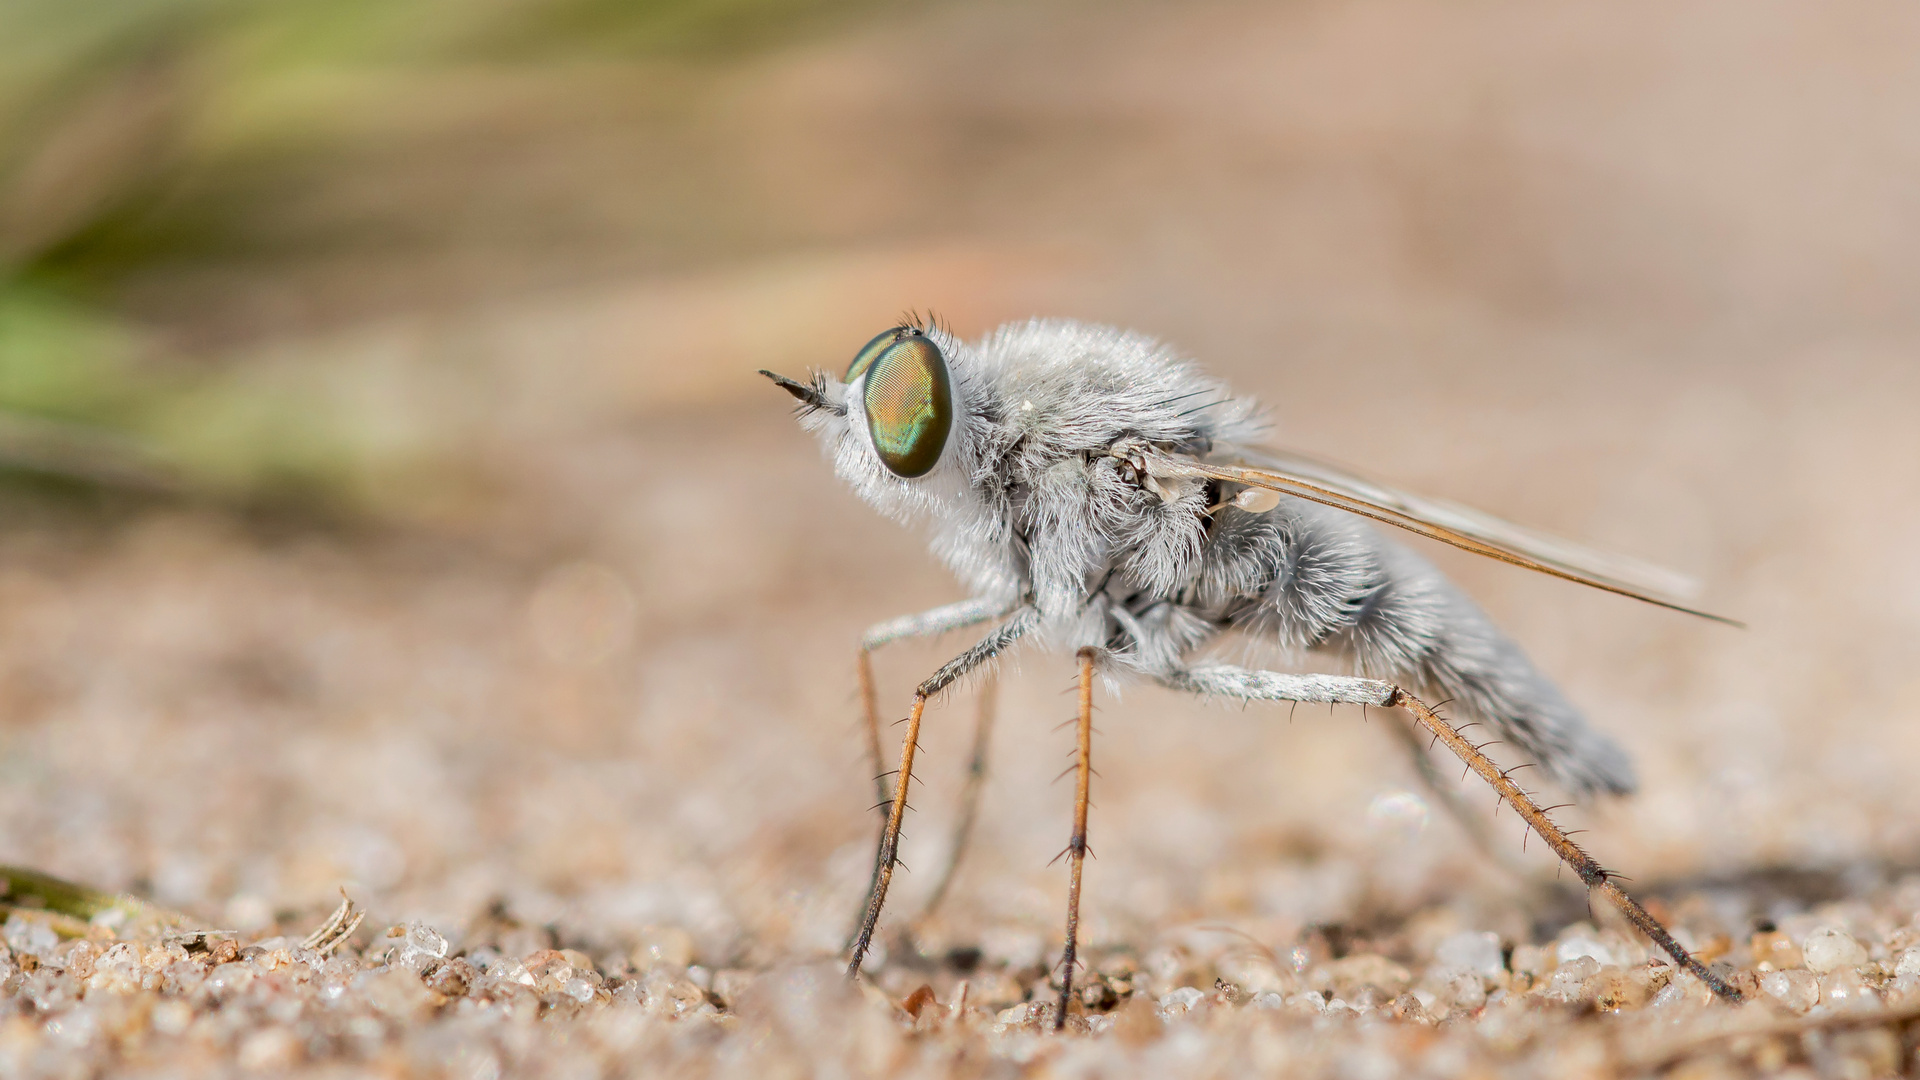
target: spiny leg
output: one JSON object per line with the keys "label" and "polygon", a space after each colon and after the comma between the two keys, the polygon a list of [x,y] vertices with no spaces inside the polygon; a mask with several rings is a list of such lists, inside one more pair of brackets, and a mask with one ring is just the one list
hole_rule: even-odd
{"label": "spiny leg", "polygon": [[975,668],[988,661],[1030,631],[1038,620],[1032,608],[1022,608],[979,643],[947,664],[917,687],[909,716],[887,820],[876,858],[877,873],[862,922],[854,941],[848,973],[849,978],[857,977],[873,938],[897,860],[901,825],[904,815],[922,715],[929,699]]}
{"label": "spiny leg", "polygon": [[874,776],[882,822],[886,817],[885,806],[890,796],[882,766],[879,710],[871,657],[873,651],[896,641],[933,636],[985,622],[1011,613],[1013,606],[979,599],[970,599],[919,613],[897,617],[869,627],[863,635],[856,663],[869,763]]}
{"label": "spiny leg", "polygon": [[925,693],[916,693],[908,718],[894,793],[888,804],[888,815],[880,836],[866,907],[853,940],[849,977],[856,977],[872,939],[897,860],[899,836],[922,716],[928,697]]}
{"label": "spiny leg", "polygon": [[1623,913],[1633,925],[1722,998],[1739,1002],[1741,993],[1694,958],[1658,921],[1614,882],[1613,875],[1579,847],[1509,775],[1428,706],[1403,689],[1383,681],[1320,675],[1292,675],[1219,665],[1210,665],[1170,674],[1162,680],[1169,687],[1210,695],[1262,700],[1360,704],[1402,708],[1488,783],[1578,876],[1589,889],[1596,890]]}
{"label": "spiny leg", "polygon": [[1072,995],[1074,972],[1077,960],[1077,939],[1083,862],[1087,849],[1087,822],[1091,773],[1092,701],[1093,674],[1097,650],[1083,647],[1079,652],[1079,709],[1077,722],[1076,792],[1073,831],[1066,854],[1069,858],[1069,887],[1065,943],[1062,962],[1062,988],[1054,1019],[1055,1031],[1063,1029]]}
{"label": "spiny leg", "polygon": [[[879,815],[879,836],[876,840],[877,848],[886,834],[891,798],[886,772],[881,767],[882,757],[877,699],[872,669],[871,649],[864,644],[858,653],[857,670],[867,744],[868,768],[876,788],[875,810]],[[849,948],[852,944],[879,882],[881,867],[877,857],[871,872],[868,889],[846,940]]]}
{"label": "spiny leg", "polygon": [[1486,818],[1465,799],[1460,789],[1437,767],[1430,754],[1428,745],[1413,725],[1397,724],[1390,725],[1395,736],[1406,749],[1422,785],[1434,800],[1440,803],[1480,851],[1512,873],[1521,874],[1521,868],[1495,842],[1495,836]]}
{"label": "spiny leg", "polygon": [[919,917],[922,921],[932,916],[943,902],[970,841],[977,815],[979,797],[985,783],[988,750],[996,713],[997,695],[997,680],[989,676],[983,679],[976,692],[976,721],[972,748],[950,849],[940,876]]}
{"label": "spiny leg", "polygon": [[1495,818],[1469,800],[1465,791],[1441,769],[1430,751],[1432,740],[1419,725],[1395,722],[1387,725],[1406,748],[1422,784],[1490,863],[1509,874],[1516,886],[1544,897],[1569,887],[1563,880],[1544,879],[1536,875],[1511,846],[1504,842],[1495,828]]}
{"label": "spiny leg", "polygon": [[1615,883],[1613,873],[1601,866],[1552,821],[1541,807],[1489,758],[1434,711],[1407,692],[1396,688],[1393,704],[1408,711],[1420,725],[1435,735],[1507,801],[1589,888],[1597,890],[1627,917],[1630,922],[1718,995],[1733,1002],[1743,999],[1740,992],[1693,957],[1649,912]]}
{"label": "spiny leg", "polygon": [[[883,768],[877,693],[871,658],[873,651],[892,642],[911,638],[932,636],[984,622],[1009,612],[1007,606],[975,598],[896,618],[871,626],[863,635],[856,662],[869,769],[876,787],[875,809],[879,815],[880,838],[875,845],[882,846],[888,826],[891,794]],[[849,933],[849,948],[877,887],[881,873],[881,864],[876,860],[870,877],[869,888],[855,921],[856,930]]]}

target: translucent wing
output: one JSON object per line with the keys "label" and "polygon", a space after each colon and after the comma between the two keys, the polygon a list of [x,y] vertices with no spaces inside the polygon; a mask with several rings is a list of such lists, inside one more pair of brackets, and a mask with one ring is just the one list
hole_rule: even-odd
{"label": "translucent wing", "polygon": [[1302,456],[1234,449],[1210,461],[1160,455],[1148,462],[1149,473],[1164,476],[1198,476],[1269,490],[1335,507],[1488,557],[1660,606],[1735,626],[1744,624],[1688,605],[1699,592],[1699,584],[1684,575],[1625,557],[1600,552],[1554,537],[1544,535],[1449,501],[1409,494],[1357,476],[1338,467]]}

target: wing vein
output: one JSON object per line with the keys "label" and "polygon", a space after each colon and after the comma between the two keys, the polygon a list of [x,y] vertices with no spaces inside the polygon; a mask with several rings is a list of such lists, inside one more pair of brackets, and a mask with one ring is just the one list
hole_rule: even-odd
{"label": "wing vein", "polygon": [[1677,594],[1686,591],[1687,579],[1670,571],[1588,550],[1556,538],[1543,536],[1466,508],[1421,499],[1357,477],[1349,477],[1320,462],[1302,462],[1303,467],[1275,469],[1156,455],[1146,463],[1150,474],[1166,477],[1205,477],[1292,495],[1374,520],[1499,561],[1683,613],[1738,627],[1744,623],[1687,605]]}

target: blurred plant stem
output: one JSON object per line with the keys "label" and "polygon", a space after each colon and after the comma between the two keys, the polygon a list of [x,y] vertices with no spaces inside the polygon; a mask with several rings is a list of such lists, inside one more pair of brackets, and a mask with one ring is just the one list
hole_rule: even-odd
{"label": "blurred plant stem", "polygon": [[189,921],[183,914],[160,908],[129,895],[107,893],[22,867],[0,865],[0,919],[17,915],[44,922],[63,937],[90,937],[96,928],[128,936],[153,934],[182,927]]}
{"label": "blurred plant stem", "polygon": [[324,490],[335,478],[324,475],[335,448],[314,449],[313,416],[304,416],[300,403],[266,394],[249,395],[229,375],[139,364],[139,338],[106,313],[16,280],[0,286],[0,469],[152,493],[243,498],[289,483]]}

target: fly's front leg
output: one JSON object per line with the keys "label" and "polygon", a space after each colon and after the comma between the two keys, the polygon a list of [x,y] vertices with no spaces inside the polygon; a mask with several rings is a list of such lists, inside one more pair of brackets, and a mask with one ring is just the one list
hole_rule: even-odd
{"label": "fly's front leg", "polygon": [[950,631],[977,625],[1008,614],[1012,609],[1008,604],[981,599],[970,599],[919,613],[898,617],[869,627],[863,635],[857,658],[857,668],[870,764],[874,775],[883,821],[885,816],[884,809],[889,794],[882,766],[879,713],[871,659],[872,652],[885,645],[907,639],[936,636]]}
{"label": "fly's front leg", "polygon": [[1415,720],[1490,785],[1579,877],[1588,888],[1602,893],[1644,934],[1722,998],[1739,1002],[1740,992],[1700,963],[1650,914],[1615,883],[1613,875],[1576,844],[1523,789],[1457,729],[1409,692],[1384,681],[1335,676],[1282,674],[1221,665],[1208,665],[1167,675],[1162,681],[1170,687],[1204,695],[1256,700],[1373,705],[1405,709]]}
{"label": "fly's front leg", "polygon": [[[1003,616],[1011,610],[1007,604],[976,598],[892,619],[869,627],[863,635],[856,662],[869,768],[876,790],[875,810],[879,813],[882,836],[886,830],[891,793],[883,763],[877,695],[871,660],[873,650],[896,641],[937,635],[978,624]],[[879,881],[880,865],[876,861],[870,881],[868,894],[861,907],[862,919]],[[942,878],[941,892],[959,855],[956,849]]]}
{"label": "fly's front leg", "polygon": [[876,874],[862,922],[854,941],[848,975],[855,978],[869,949],[897,860],[901,824],[904,816],[922,715],[929,700],[969,672],[992,659],[1034,628],[1038,620],[1032,608],[1022,608],[982,641],[941,668],[917,687],[909,716],[886,823],[881,835],[876,861]]}

